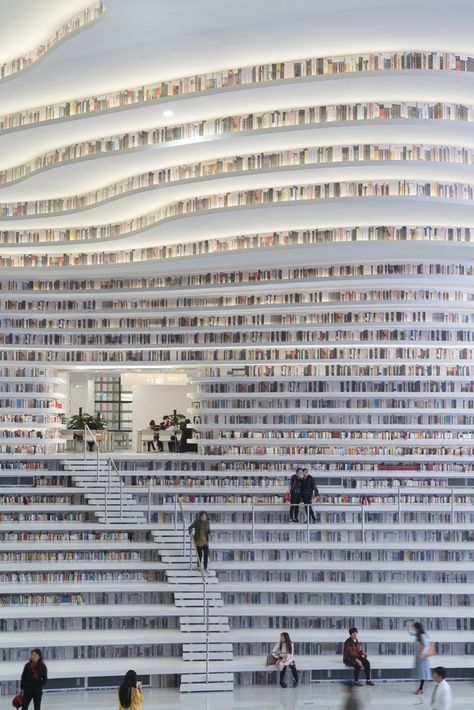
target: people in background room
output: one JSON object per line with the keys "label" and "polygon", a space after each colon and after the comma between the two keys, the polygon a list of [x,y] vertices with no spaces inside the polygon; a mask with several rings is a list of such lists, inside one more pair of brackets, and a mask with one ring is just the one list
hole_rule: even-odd
{"label": "people in background room", "polygon": [[42,652],[39,648],[35,648],[31,652],[29,661],[25,665],[22,673],[20,686],[23,693],[23,701],[22,710],[27,710],[30,705],[32,699],[34,710],[40,710],[43,691],[47,681],[47,668],[43,660]]}
{"label": "people in background room", "polygon": [[431,699],[431,706],[432,710],[452,710],[452,695],[451,688],[446,679],[447,672],[444,667],[439,666],[433,669],[432,673],[432,677],[435,684]]}
{"label": "people in background room", "polygon": [[137,673],[133,670],[129,670],[124,677],[120,686],[118,694],[119,698],[119,710],[142,710],[143,701],[142,684],[137,678]]}
{"label": "people in background room", "polygon": [[303,468],[297,468],[290,481],[289,494],[290,498],[290,502],[289,523],[297,523],[299,515],[299,506],[302,499],[303,479]]}
{"label": "people in background room", "polygon": [[296,687],[299,681],[295,660],[294,651],[294,645],[287,632],[282,632],[279,641],[274,647],[272,653],[276,660],[276,666],[280,673],[280,685],[283,689],[287,687],[285,680],[286,672],[288,667],[290,668],[293,676],[293,686]]}
{"label": "people in background room", "polygon": [[430,646],[430,641],[421,622],[413,622],[410,633],[415,637],[414,668],[415,679],[419,680],[419,686],[415,694],[422,696],[425,682],[431,679],[431,674],[429,658]]}
{"label": "people in background room", "polygon": [[301,486],[301,495],[303,503],[304,503],[307,517],[309,515],[310,522],[315,523],[316,520],[312,505],[314,497],[319,495],[319,492],[317,488],[313,477],[306,467],[303,471],[303,480]]}
{"label": "people in background room", "polygon": [[207,572],[209,555],[209,541],[211,532],[207,513],[205,511],[201,511],[199,515],[189,527],[188,530],[190,535],[194,535],[194,540],[196,545],[199,562],[203,567],[205,572]]}
{"label": "people in background room", "polygon": [[[155,442],[157,438],[157,434],[158,428],[156,424],[155,420],[151,419],[148,426],[149,431],[153,434],[153,440],[147,441],[147,448],[148,452],[152,451],[156,451]],[[159,437],[158,440],[159,442]]]}
{"label": "people in background room", "polygon": [[374,684],[371,678],[371,667],[367,657],[367,653],[363,651],[359,640],[358,639],[358,632],[357,628],[353,627],[349,629],[349,638],[345,641],[343,651],[343,661],[346,666],[354,668],[354,686],[363,686],[359,679],[361,670],[364,669],[366,680],[366,685],[373,686]]}
{"label": "people in background room", "polygon": [[184,425],[181,431],[181,438],[179,444],[179,453],[193,452],[197,451],[197,444],[189,444],[188,442],[193,436],[194,430],[191,426],[191,420],[187,418],[184,422]]}

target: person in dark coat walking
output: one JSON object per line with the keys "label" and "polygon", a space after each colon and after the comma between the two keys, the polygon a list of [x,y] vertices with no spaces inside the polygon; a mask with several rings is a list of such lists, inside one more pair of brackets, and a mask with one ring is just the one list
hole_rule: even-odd
{"label": "person in dark coat walking", "polygon": [[199,563],[203,565],[204,571],[207,572],[209,553],[209,541],[211,532],[208,517],[206,512],[202,511],[199,515],[189,527],[188,530],[190,535],[194,534],[194,538],[197,550],[199,561]]}
{"label": "person in dark coat walking", "polygon": [[289,491],[290,501],[289,523],[298,523],[299,508],[302,498],[303,474],[303,468],[297,468],[295,474],[291,477]]}
{"label": "person in dark coat walking", "polygon": [[313,499],[315,496],[319,496],[319,492],[317,488],[313,477],[307,468],[303,469],[302,494],[302,500],[305,506],[306,514],[310,519],[311,524],[316,522],[315,515],[312,506]]}
{"label": "person in dark coat walking", "polygon": [[43,689],[47,681],[47,668],[43,660],[41,649],[35,648],[31,652],[29,661],[25,664],[21,678],[21,689],[23,692],[23,701],[22,710],[28,710],[31,700],[33,700],[34,706],[34,710],[40,710]]}

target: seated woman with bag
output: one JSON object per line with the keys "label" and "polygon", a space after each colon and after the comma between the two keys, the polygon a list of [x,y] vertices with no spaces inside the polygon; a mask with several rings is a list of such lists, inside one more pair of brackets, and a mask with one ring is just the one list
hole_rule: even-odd
{"label": "seated woman with bag", "polygon": [[280,684],[282,688],[286,688],[285,677],[287,668],[290,667],[293,677],[293,686],[296,687],[299,681],[294,656],[294,645],[290,638],[288,633],[285,632],[280,635],[280,639],[273,649],[272,654],[268,656],[266,665],[275,665],[280,672]]}

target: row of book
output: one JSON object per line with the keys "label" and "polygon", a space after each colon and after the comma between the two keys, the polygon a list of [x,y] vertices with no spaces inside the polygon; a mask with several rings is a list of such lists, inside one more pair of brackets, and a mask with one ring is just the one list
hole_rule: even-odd
{"label": "row of book", "polygon": [[376,227],[362,227],[291,231],[241,235],[195,241],[188,243],[184,241],[176,244],[138,248],[129,248],[109,251],[105,248],[93,252],[53,253],[34,253],[14,255],[1,255],[0,260],[0,267],[41,266],[55,267],[60,266],[109,265],[152,261],[179,257],[231,252],[240,250],[273,248],[277,247],[334,242],[393,240],[408,241],[420,240],[458,242],[470,242],[474,239],[471,229],[464,227],[436,227],[426,226],[394,227],[390,226]]}
{"label": "row of book", "polygon": [[[14,295],[18,292],[29,291],[34,292],[61,291],[69,296],[76,292],[82,295],[89,291],[97,290],[102,294],[107,291],[136,290],[146,289],[150,290],[201,286],[303,280],[354,276],[405,275],[442,275],[469,276],[474,273],[474,267],[468,264],[423,262],[415,263],[384,262],[371,264],[351,263],[329,265],[276,268],[241,269],[223,272],[211,272],[141,277],[112,277],[96,279],[90,277],[62,278],[51,279],[46,276],[30,279],[19,278],[7,280],[0,285],[0,295]],[[413,319],[417,320],[422,314],[413,313]]]}
{"label": "row of book", "polygon": [[[35,48],[28,52],[22,55],[11,59],[0,64],[0,80],[25,70],[44,56],[53,48],[69,36],[83,27],[96,19],[103,13],[105,8],[102,2],[97,2],[78,13],[61,25],[50,37]],[[22,114],[14,114],[5,117],[0,124],[0,128],[13,127],[19,125],[17,117]]]}
{"label": "row of book", "polygon": [[366,310],[383,301],[388,305],[395,302],[400,309],[400,302],[408,302],[410,308],[414,301],[423,302],[423,309],[430,303],[429,311],[448,305],[455,310],[455,304],[465,304],[474,302],[474,295],[466,289],[433,286],[424,288],[420,285],[409,284],[405,287],[395,287],[387,282],[385,287],[375,286],[369,282],[365,287],[349,281],[332,290],[313,282],[307,289],[282,292],[277,288],[272,292],[271,288],[265,293],[236,293],[226,296],[197,294],[184,297],[162,298],[144,293],[133,298],[117,297],[112,299],[108,296],[102,297],[98,294],[93,298],[54,300],[42,299],[28,300],[28,292],[20,299],[0,298],[0,307],[4,314],[27,310],[44,314],[69,311],[82,316],[84,312],[93,311],[101,313],[121,312],[130,310],[163,309],[163,315],[167,315],[166,308],[175,309],[186,308],[199,314],[207,308],[216,307],[229,310],[237,306],[242,307],[259,306],[266,307],[273,305],[289,306],[326,304],[337,309],[337,304],[354,304],[354,308],[359,301]]}
{"label": "row of book", "polygon": [[33,551],[23,552],[19,551],[11,552],[0,552],[0,561],[5,562],[41,562],[45,561],[54,563],[64,561],[70,562],[77,561],[105,562],[124,561],[124,560],[137,561],[141,560],[141,554],[135,550],[90,550],[79,550],[43,551],[39,552]]}
{"label": "row of book", "polygon": [[[0,336],[0,345],[8,346],[17,345],[58,345],[78,347],[85,346],[103,347],[109,345],[131,346],[132,347],[145,345],[166,347],[179,345],[184,347],[226,344],[245,345],[260,343],[263,347],[294,343],[300,345],[304,344],[335,343],[341,344],[386,343],[391,344],[403,342],[417,343],[421,346],[435,343],[440,347],[449,347],[444,343],[455,344],[474,342],[474,333],[473,329],[457,330],[405,330],[401,329],[383,330],[354,329],[350,331],[295,330],[283,325],[280,330],[260,330],[257,325],[250,331],[226,328],[207,331],[200,329],[194,332],[174,333],[164,329],[134,333],[120,331],[101,334],[96,331],[80,333],[72,325],[69,329],[55,333],[43,328],[34,328],[31,333],[4,331]],[[290,382],[286,391],[308,391]],[[23,391],[28,388],[3,387],[5,392]],[[5,329],[10,328],[7,322]]]}

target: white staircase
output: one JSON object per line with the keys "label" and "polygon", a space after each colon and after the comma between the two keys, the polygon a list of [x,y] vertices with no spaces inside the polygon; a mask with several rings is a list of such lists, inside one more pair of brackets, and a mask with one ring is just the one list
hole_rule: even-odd
{"label": "white staircase", "polygon": [[88,489],[83,491],[84,498],[93,510],[99,523],[132,523],[141,524],[147,522],[144,513],[137,509],[137,503],[131,494],[122,491],[122,482],[116,470],[111,466],[109,471],[109,464],[106,458],[99,459],[99,475],[97,475],[97,459],[90,459],[70,458],[62,462],[66,474],[71,476],[75,486],[80,489]]}
{"label": "white staircase", "polygon": [[189,642],[183,644],[183,660],[190,662],[190,672],[181,675],[180,692],[216,691],[231,691],[234,687],[234,678],[232,673],[219,670],[219,664],[233,660],[233,649],[226,637],[230,630],[228,617],[222,614],[223,601],[218,588],[218,580],[214,571],[209,571],[205,584],[206,598],[209,602],[209,664],[207,678],[205,673],[193,673],[193,662],[199,662],[200,668],[206,660],[206,623],[204,595],[204,585],[201,573],[194,562],[191,570],[189,559],[189,546],[191,542],[185,538],[183,551],[183,531],[153,531],[153,537],[158,546],[162,560],[166,566],[167,581],[173,588],[175,605],[182,610],[179,620],[181,631],[189,633]]}

